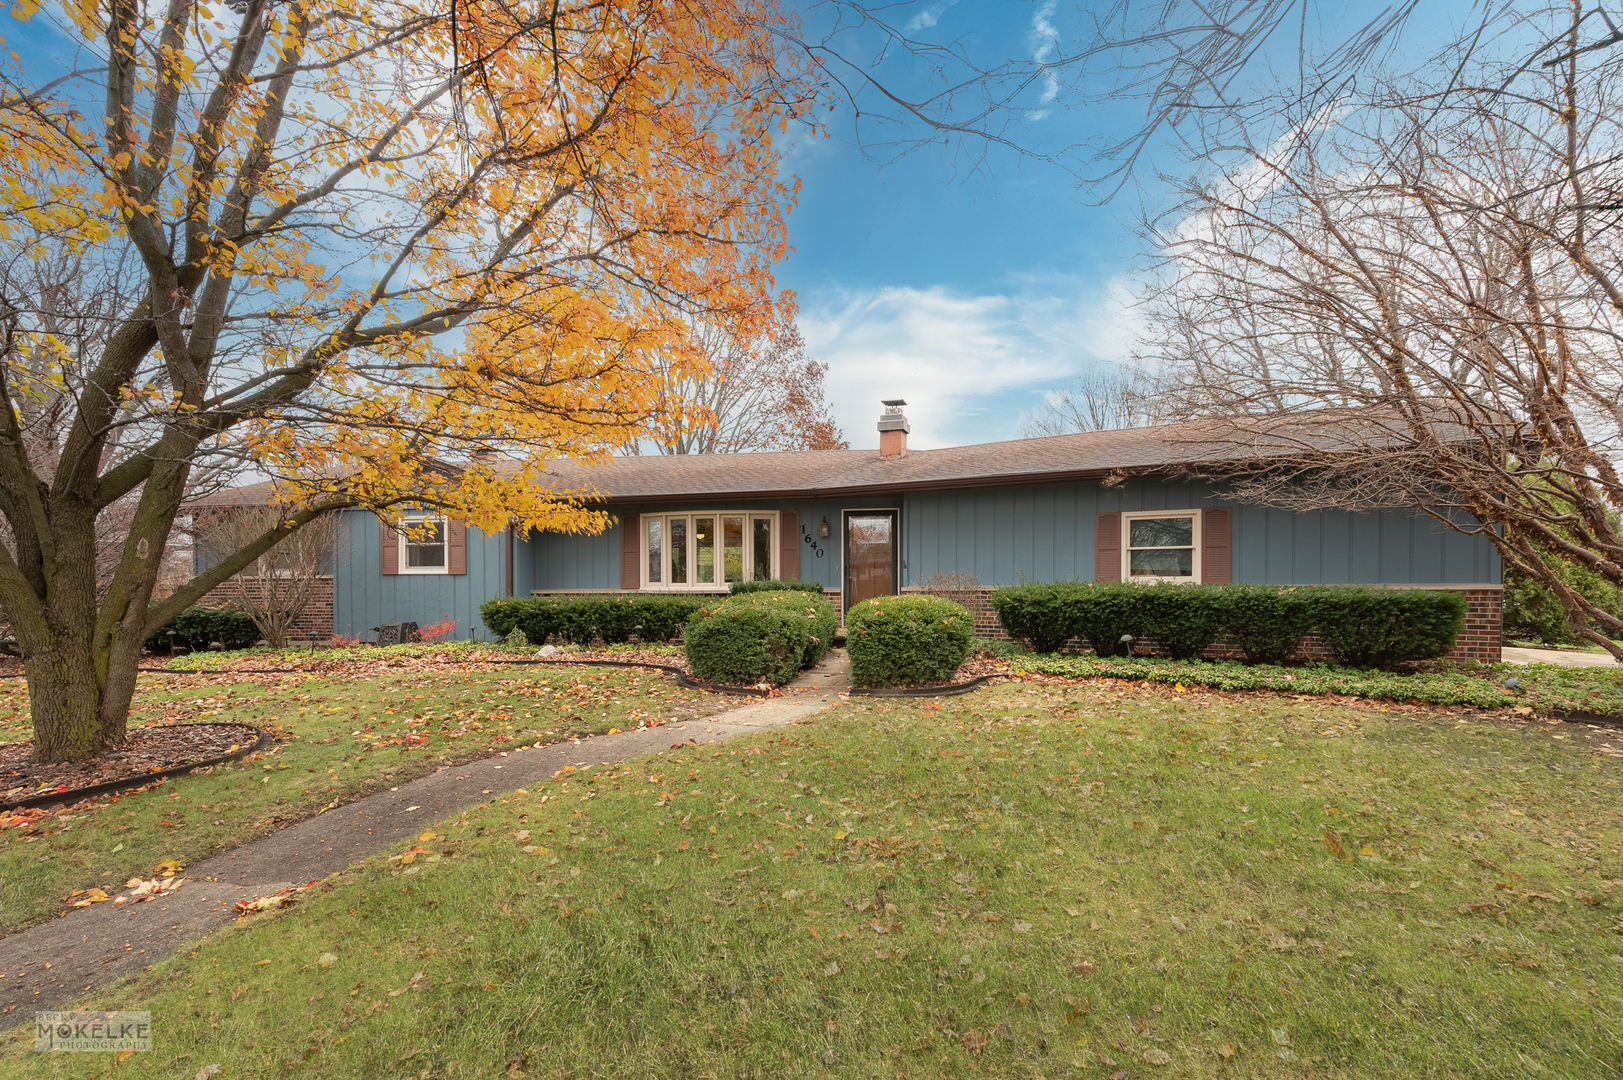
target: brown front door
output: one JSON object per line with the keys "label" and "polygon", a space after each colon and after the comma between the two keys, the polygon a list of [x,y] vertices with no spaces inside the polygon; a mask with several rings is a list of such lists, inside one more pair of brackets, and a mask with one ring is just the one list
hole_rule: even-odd
{"label": "brown front door", "polygon": [[897,511],[893,510],[847,512],[845,519],[845,556],[846,578],[843,600],[845,610],[867,598],[897,594],[898,534]]}

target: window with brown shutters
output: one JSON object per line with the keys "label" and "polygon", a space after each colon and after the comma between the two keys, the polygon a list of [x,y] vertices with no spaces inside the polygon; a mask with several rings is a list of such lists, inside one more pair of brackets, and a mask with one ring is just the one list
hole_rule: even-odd
{"label": "window with brown shutters", "polygon": [[386,521],[380,521],[381,534],[380,545],[380,554],[381,574],[386,575],[398,575],[400,563],[400,537],[396,530]]}
{"label": "window with brown shutters", "polygon": [[621,558],[620,589],[637,589],[641,587],[640,554],[640,515],[631,514],[621,517]]}
{"label": "window with brown shutters", "polygon": [[467,527],[465,523],[438,516],[422,515],[409,515],[403,519],[401,530],[397,530],[385,522],[380,527],[380,571],[385,575],[465,575],[467,571]]}
{"label": "window with brown shutters", "polygon": [[1094,581],[1121,581],[1121,514],[1116,512],[1096,514],[1095,559]]}
{"label": "window with brown shutters", "polygon": [[1232,510],[1228,507],[1215,507],[1202,510],[1201,541],[1201,581],[1206,584],[1228,584],[1232,582]]}
{"label": "window with brown shutters", "polygon": [[779,517],[779,553],[778,580],[800,580],[800,556],[801,538],[797,511],[781,511]]}
{"label": "window with brown shutters", "polygon": [[465,575],[467,571],[467,525],[459,521],[447,521],[446,526],[447,547],[446,554],[446,573],[453,575]]}

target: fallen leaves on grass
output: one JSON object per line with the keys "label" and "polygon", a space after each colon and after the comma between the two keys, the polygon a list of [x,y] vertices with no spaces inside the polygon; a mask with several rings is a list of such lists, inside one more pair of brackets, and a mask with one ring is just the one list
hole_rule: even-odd
{"label": "fallen leaves on grass", "polygon": [[430,981],[423,971],[417,971],[404,986],[388,991],[388,996],[393,997],[399,996],[407,992],[421,992],[429,989]]}
{"label": "fallen leaves on grass", "polygon": [[268,897],[258,897],[237,902],[234,906],[239,915],[239,921],[249,915],[261,912],[277,910],[297,902],[298,894],[303,892],[312,882],[302,886],[293,886],[287,887]]}

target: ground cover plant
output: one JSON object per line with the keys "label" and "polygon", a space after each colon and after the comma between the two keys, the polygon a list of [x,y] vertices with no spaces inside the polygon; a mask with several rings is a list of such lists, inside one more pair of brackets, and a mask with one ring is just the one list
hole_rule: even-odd
{"label": "ground cover plant", "polygon": [[[637,669],[529,666],[479,670],[448,668],[425,646],[401,647],[367,668],[357,659],[338,672],[270,675],[143,675],[132,710],[132,725],[240,721],[271,729],[278,741],[262,756],[171,780],[134,796],[96,798],[63,811],[0,811],[0,932],[14,931],[57,913],[75,890],[101,889],[110,895],[135,873],[150,876],[154,866],[169,859],[186,864],[315,814],[325,807],[393,786],[447,764],[521,746],[707,714],[725,704],[710,694],[678,687],[669,675]],[[30,734],[26,686],[15,678],[0,683],[0,742],[27,740]]]}
{"label": "ground cover plant", "polygon": [[[286,915],[256,916],[86,1004],[153,1010],[156,1049],[121,1062],[116,1076],[189,1076],[218,1063],[223,1075],[357,1077],[989,1076],[1008,1077],[1615,1077],[1622,1059],[1620,740],[1612,732],[1565,724],[1481,722],[1471,713],[1182,691],[1145,684],[1041,677],[943,701],[855,701],[793,728],[565,776],[436,824],[410,843],[334,877]],[[68,1077],[103,1071],[110,1058],[34,1054],[23,1032],[0,1055],[0,1077]]]}
{"label": "ground cover plant", "polygon": [[1155,684],[1201,686],[1226,691],[1271,691],[1311,695],[1337,695],[1375,700],[1518,710],[1541,715],[1584,714],[1623,719],[1623,668],[1574,668],[1544,664],[1438,663],[1433,669],[1402,673],[1338,667],[1324,663],[1288,666],[1195,660],[1179,661],[1161,658],[1023,655],[1009,658],[1010,670],[1037,672],[1073,677],[1101,677],[1148,681]]}

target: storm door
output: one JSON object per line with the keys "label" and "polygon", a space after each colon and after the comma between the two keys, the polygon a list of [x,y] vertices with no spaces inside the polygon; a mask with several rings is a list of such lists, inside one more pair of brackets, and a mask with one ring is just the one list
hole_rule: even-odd
{"label": "storm door", "polygon": [[895,595],[899,590],[898,574],[899,546],[898,510],[863,510],[845,512],[845,568],[844,609],[848,611],[852,605],[877,596]]}

